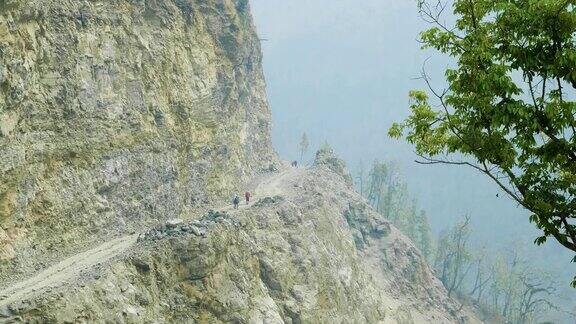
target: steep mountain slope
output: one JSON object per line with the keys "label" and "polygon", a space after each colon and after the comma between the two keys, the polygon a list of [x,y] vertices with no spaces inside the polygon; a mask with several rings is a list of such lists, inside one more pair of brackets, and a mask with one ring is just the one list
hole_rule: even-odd
{"label": "steep mountain slope", "polygon": [[7,318],[26,321],[92,322],[97,320],[133,323],[156,322],[317,323],[373,323],[380,322],[403,323],[441,323],[474,322],[474,317],[459,310],[459,306],[446,296],[446,291],[432,274],[416,248],[386,220],[371,210],[361,198],[352,191],[343,178],[321,161],[312,169],[289,169],[266,178],[255,191],[259,201],[238,211],[231,209],[207,213],[201,220],[158,227],[143,234],[129,251],[69,282],[61,288],[38,289],[36,297],[14,303],[3,311]]}
{"label": "steep mountain slope", "polygon": [[259,45],[245,1],[209,1],[195,0],[145,1],[9,0],[0,3],[0,271],[4,281],[48,264],[58,254],[65,254],[120,233],[144,229],[158,220],[179,217],[224,196],[229,197],[232,189],[276,160],[269,138],[270,116],[265,97]]}
{"label": "steep mountain slope", "polygon": [[[475,318],[449,298],[412,243],[354,193],[345,165],[328,150],[320,151],[313,169],[285,168],[278,160],[270,145],[270,115],[265,97],[259,45],[245,0],[6,0],[0,7],[0,322],[128,322],[345,323],[386,322],[475,322]],[[235,211],[227,204],[229,196],[246,187],[256,193],[256,202]]]}

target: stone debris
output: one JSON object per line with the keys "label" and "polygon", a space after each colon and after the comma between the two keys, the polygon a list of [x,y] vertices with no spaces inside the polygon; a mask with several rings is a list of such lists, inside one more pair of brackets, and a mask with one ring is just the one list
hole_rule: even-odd
{"label": "stone debris", "polygon": [[183,223],[183,220],[179,219],[171,219],[167,221],[166,224],[167,227],[175,227]]}
{"label": "stone debris", "polygon": [[272,197],[265,197],[261,199],[260,199],[256,202],[254,204],[255,207],[264,207],[268,205],[271,205],[284,201],[284,198],[281,196],[274,196]]}
{"label": "stone debris", "polygon": [[222,224],[226,226],[240,227],[240,222],[232,218],[228,213],[211,210],[205,216],[198,220],[194,220],[189,222],[185,222],[180,219],[174,219],[168,220],[165,224],[156,227],[138,236],[137,242],[149,241],[153,241],[177,236],[192,235],[200,237],[205,237],[209,231],[211,229],[218,224]]}

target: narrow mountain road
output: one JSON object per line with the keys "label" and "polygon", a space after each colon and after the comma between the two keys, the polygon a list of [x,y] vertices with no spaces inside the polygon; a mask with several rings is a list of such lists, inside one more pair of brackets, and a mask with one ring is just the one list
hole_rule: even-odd
{"label": "narrow mountain road", "polygon": [[32,297],[37,294],[48,289],[58,287],[64,285],[71,279],[80,275],[82,271],[89,269],[98,264],[106,261],[126,250],[136,242],[138,234],[118,238],[107,242],[93,249],[77,254],[62,261],[50,267],[30,278],[20,282],[0,292],[0,307],[7,306],[14,302]]}
{"label": "narrow mountain road", "polygon": [[[48,290],[68,285],[73,283],[73,279],[77,278],[83,272],[87,272],[97,265],[105,262],[126,251],[136,243],[139,234],[133,234],[114,239],[104,243],[92,249],[76,254],[53,265],[29,278],[19,282],[1,291],[0,292],[0,307],[5,307],[16,302],[32,298]],[[285,181],[305,171],[301,168],[286,168],[270,177],[262,179],[256,186],[254,194],[256,199],[272,196],[281,195],[283,192],[283,188]],[[229,205],[218,208],[219,211],[234,212],[232,206]],[[250,205],[241,204],[240,209],[250,208]]]}

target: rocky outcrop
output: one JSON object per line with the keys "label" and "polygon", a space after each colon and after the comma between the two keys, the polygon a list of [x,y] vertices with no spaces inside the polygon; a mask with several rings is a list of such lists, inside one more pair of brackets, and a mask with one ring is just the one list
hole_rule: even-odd
{"label": "rocky outcrop", "polygon": [[340,176],[324,168],[318,167],[308,171],[296,170],[287,173],[275,184],[282,196],[260,196],[256,203],[239,211],[210,212],[200,219],[192,222],[173,222],[148,231],[140,236],[136,245],[129,253],[81,279],[79,283],[38,298],[11,310],[10,318],[26,321],[52,322],[105,321],[133,323],[151,322],[250,323],[442,323],[475,322],[475,318],[447,296],[445,289],[432,274],[419,252],[405,236],[363,202],[361,198],[349,189]]}
{"label": "rocky outcrop", "polygon": [[328,169],[335,173],[343,178],[347,185],[351,188],[353,187],[353,180],[351,175],[346,166],[344,161],[338,157],[336,155],[332,148],[326,145],[326,146],[317,151],[315,158],[314,165],[317,167],[323,167]]}
{"label": "rocky outcrop", "polygon": [[269,139],[270,115],[266,101],[259,44],[245,0],[161,0],[149,1],[7,0],[0,3],[0,282],[14,279],[41,268],[58,258],[121,233],[142,230],[166,219],[182,217],[231,193],[236,186],[276,161]]}

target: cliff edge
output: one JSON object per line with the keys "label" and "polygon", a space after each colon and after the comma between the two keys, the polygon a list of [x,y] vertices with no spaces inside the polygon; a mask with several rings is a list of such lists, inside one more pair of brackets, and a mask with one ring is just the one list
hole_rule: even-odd
{"label": "cliff edge", "polygon": [[388,221],[371,209],[360,196],[350,190],[346,180],[327,166],[320,164],[309,169],[288,168],[261,178],[254,189],[256,201],[237,210],[226,206],[206,213],[200,219],[188,222],[172,221],[144,232],[124,251],[98,265],[77,273],[76,277],[65,276],[59,283],[40,273],[37,283],[23,299],[0,302],[5,318],[33,322],[82,322],[105,321],[121,323],[162,322],[235,323],[475,323],[477,319],[449,297],[440,282],[434,277],[417,248]]}

